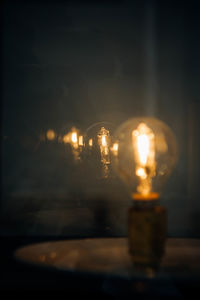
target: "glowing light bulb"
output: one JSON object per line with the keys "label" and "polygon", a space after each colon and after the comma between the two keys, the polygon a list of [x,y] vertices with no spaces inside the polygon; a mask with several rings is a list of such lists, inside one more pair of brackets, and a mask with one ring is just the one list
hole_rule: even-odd
{"label": "glowing light bulb", "polygon": [[84,146],[83,136],[79,136],[79,141],[78,142],[79,146]]}
{"label": "glowing light bulb", "polygon": [[56,137],[55,131],[51,129],[49,129],[46,134],[46,136],[48,140],[53,141]]}
{"label": "glowing light bulb", "polygon": [[69,143],[70,142],[70,138],[68,134],[67,134],[63,136],[63,142],[65,143]]}
{"label": "glowing light bulb", "polygon": [[92,138],[88,140],[90,141],[88,143],[91,148],[93,145],[93,139]]}
{"label": "glowing light bulb", "polygon": [[66,134],[63,135],[63,143],[67,144],[67,143],[71,145],[72,151],[75,161],[81,160],[80,159],[80,153],[82,152],[83,140],[83,136],[79,135],[79,130],[77,128],[73,127],[72,127],[70,131]]}
{"label": "glowing light bulb", "polygon": [[132,197],[135,200],[149,200],[158,199],[163,187],[177,160],[177,146],[175,138],[170,128],[162,122],[154,118],[134,118],[127,121],[120,126],[116,131],[115,135],[118,147],[115,142],[112,147],[112,151],[115,170],[128,186]]}
{"label": "glowing light bulb", "polygon": [[74,126],[69,134],[70,138],[70,143],[74,149],[77,149],[78,147],[78,131]]}
{"label": "glowing light bulb", "polygon": [[137,191],[143,195],[147,195],[151,192],[152,186],[152,177],[154,177],[155,173],[155,165],[156,167],[155,158],[155,136],[152,130],[144,123],[140,123],[137,128],[136,130],[133,130],[132,135],[132,140],[134,152],[134,157],[136,164],[136,176],[138,176],[139,180],[139,185],[138,183]]}
{"label": "glowing light bulb", "polygon": [[97,171],[97,173],[100,168],[102,173],[99,177],[108,178],[110,174],[111,154],[110,155],[111,137],[111,131],[113,130],[113,126],[111,123],[107,122],[100,122],[92,125],[86,130],[85,139],[85,157],[87,157],[88,164],[93,164],[93,170],[95,167]]}
{"label": "glowing light bulb", "polygon": [[77,137],[77,132],[75,131],[73,132],[72,132],[71,136],[71,140],[74,145],[77,145],[78,138]]}
{"label": "glowing light bulb", "polygon": [[158,200],[163,187],[177,160],[177,146],[175,138],[170,128],[162,122],[154,118],[134,118],[127,121],[120,126],[114,134],[118,145],[117,152],[112,151],[115,170],[123,180],[129,188],[132,199],[134,200],[128,212],[128,234],[129,252],[135,265],[140,267],[157,268],[160,263],[164,253],[167,228],[167,212],[166,208],[160,205]]}
{"label": "glowing light bulb", "polygon": [[101,159],[102,163],[106,165],[109,164],[110,164],[110,155],[109,151],[110,139],[110,135],[109,130],[105,129],[105,127],[101,127],[97,134],[99,147],[100,147]]}

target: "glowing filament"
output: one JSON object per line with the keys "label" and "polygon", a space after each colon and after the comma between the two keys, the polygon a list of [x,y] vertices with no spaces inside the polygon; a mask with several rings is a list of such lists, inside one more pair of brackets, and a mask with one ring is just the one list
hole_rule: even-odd
{"label": "glowing filament", "polygon": [[72,132],[71,140],[73,144],[74,142],[74,144],[77,143],[78,139],[77,136],[77,132]]}
{"label": "glowing filament", "polygon": [[72,147],[77,148],[78,146],[78,132],[75,128],[71,128],[73,129],[68,133],[63,136],[63,142],[66,143],[70,143]]}
{"label": "glowing filament", "polygon": [[110,142],[110,135],[108,130],[107,130],[103,127],[101,127],[100,131],[98,133],[98,142],[100,149],[101,156],[101,160],[103,164],[110,164],[109,146]]}
{"label": "glowing filament", "polygon": [[136,171],[136,175],[142,178],[142,179],[146,179],[147,177],[147,175],[144,169],[142,168],[138,168]]}
{"label": "glowing filament", "polygon": [[143,134],[141,135],[139,135],[137,139],[138,147],[138,151],[139,159],[141,163],[141,165],[145,165],[144,166],[147,164],[147,160],[149,152],[149,139],[147,135]]}
{"label": "glowing filament", "polygon": [[152,189],[152,177],[155,176],[155,165],[156,167],[155,158],[155,137],[152,130],[145,124],[144,123],[140,123],[137,128],[137,129],[132,132],[132,140],[133,144],[134,154],[136,165],[136,176],[138,176],[139,180],[139,184],[137,188],[137,191],[142,194],[146,195],[150,193]]}
{"label": "glowing filament", "polygon": [[102,135],[102,146],[106,147],[107,145],[106,136],[104,135]]}
{"label": "glowing filament", "polygon": [[79,146],[83,146],[84,145],[83,142],[83,136],[79,136]]}
{"label": "glowing filament", "polygon": [[80,146],[83,146],[83,136],[79,136],[79,131],[74,127],[73,127],[70,132],[69,132],[62,137],[63,141],[65,144],[67,143],[71,145],[72,151],[75,161],[81,160],[80,159],[80,153],[82,149]]}

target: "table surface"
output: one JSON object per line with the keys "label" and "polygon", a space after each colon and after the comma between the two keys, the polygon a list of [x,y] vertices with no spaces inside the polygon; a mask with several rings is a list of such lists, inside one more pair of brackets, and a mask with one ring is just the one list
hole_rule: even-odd
{"label": "table surface", "polygon": [[147,272],[138,273],[138,270],[134,270],[128,251],[128,247],[127,238],[93,238],[91,239],[69,240],[47,242],[29,245],[16,250],[15,257],[18,261],[44,268],[66,272],[81,273],[87,273],[91,275],[98,274],[105,276],[112,276],[120,278],[147,277],[147,278],[164,279],[170,277],[170,278],[186,280],[197,278],[200,278],[200,240],[196,239],[168,238],[166,245],[165,253],[160,268],[154,275],[151,270],[147,269]]}

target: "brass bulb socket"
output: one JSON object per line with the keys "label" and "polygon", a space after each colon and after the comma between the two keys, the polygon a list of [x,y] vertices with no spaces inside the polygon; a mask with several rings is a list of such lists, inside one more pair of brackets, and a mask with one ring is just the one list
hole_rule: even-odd
{"label": "brass bulb socket", "polygon": [[133,205],[128,212],[128,236],[129,252],[131,256],[134,266],[143,266],[155,268],[159,267],[162,258],[164,254],[166,237],[167,233],[167,211],[165,207],[158,205],[158,201],[152,200],[154,201],[135,201]]}

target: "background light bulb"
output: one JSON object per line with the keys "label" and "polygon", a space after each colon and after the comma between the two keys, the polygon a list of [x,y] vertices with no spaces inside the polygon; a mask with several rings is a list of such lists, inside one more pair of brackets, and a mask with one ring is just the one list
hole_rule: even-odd
{"label": "background light bulb", "polygon": [[99,177],[103,178],[107,178],[110,176],[111,154],[110,147],[112,143],[113,124],[109,122],[99,122],[90,126],[86,131],[84,138],[84,142],[85,160],[87,160],[88,166],[91,169],[96,170],[94,173]]}
{"label": "background light bulb", "polygon": [[129,189],[133,199],[137,200],[154,199],[158,198],[168,177],[173,169],[177,160],[177,145],[175,137],[172,131],[166,124],[159,120],[154,118],[142,117],[144,118],[132,118],[121,125],[114,134],[115,140],[111,149],[112,150],[114,166],[115,170],[127,185]]}
{"label": "background light bulb", "polygon": [[75,127],[72,127],[69,131],[65,132],[64,133],[62,137],[62,142],[65,144],[69,144],[71,148],[74,159],[77,163],[78,160],[79,162],[81,158],[82,149],[84,145],[83,135],[80,134],[80,130]]}
{"label": "background light bulb", "polygon": [[53,129],[49,129],[46,134],[46,138],[51,141],[55,140],[56,136],[56,134],[54,130]]}

